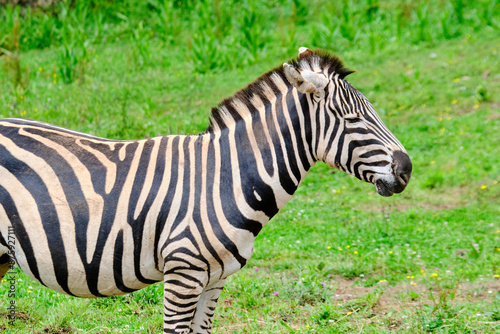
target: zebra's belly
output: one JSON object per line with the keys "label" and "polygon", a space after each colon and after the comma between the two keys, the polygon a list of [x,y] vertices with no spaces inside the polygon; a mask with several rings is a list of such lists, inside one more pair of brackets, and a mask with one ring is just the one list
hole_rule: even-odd
{"label": "zebra's belly", "polygon": [[[105,233],[99,233],[99,227],[94,233],[91,227],[80,229],[62,219],[57,222],[40,223],[36,224],[37,219],[30,220],[30,210],[24,211],[20,220],[14,225],[15,233],[9,233],[10,220],[4,209],[0,211],[0,230],[4,240],[11,239],[10,247],[19,266],[27,275],[53,290],[71,295],[82,297],[91,297],[121,295],[140,289],[163,279],[163,273],[156,268],[153,247],[150,236],[144,235],[141,240],[135,240],[131,228],[126,225],[119,226],[115,224]],[[48,234],[47,230],[53,231]]]}
{"label": "zebra's belly", "polygon": [[[150,232],[151,227],[144,225],[139,239],[126,219],[104,219],[104,214],[96,215],[92,213],[103,211],[90,197],[84,204],[88,206],[87,214],[78,214],[78,209],[70,210],[66,201],[51,203],[39,198],[35,199],[22,193],[22,189],[12,195],[0,196],[0,231],[4,240],[14,239],[11,248],[21,269],[29,276],[55,291],[82,297],[121,295],[137,290],[163,279],[163,274],[155,266],[154,237]],[[72,203],[72,208],[79,208],[79,203]],[[53,210],[44,210],[50,204]],[[0,179],[0,185],[4,184]]]}
{"label": "zebra's belly", "polygon": [[[142,268],[135,269],[136,264],[133,258],[127,259],[122,258],[121,264],[117,264],[118,260],[114,258],[112,252],[108,253],[95,263],[84,263],[80,257],[72,257],[67,255],[65,259],[54,260],[49,256],[36,256],[37,261],[35,268],[26,258],[22,252],[17,252],[16,255],[19,267],[29,276],[49,288],[59,292],[75,296],[89,298],[106,296],[123,295],[138,290],[163,279],[162,272],[146,267],[148,263],[141,264]],[[143,274],[148,272],[148,276]]]}

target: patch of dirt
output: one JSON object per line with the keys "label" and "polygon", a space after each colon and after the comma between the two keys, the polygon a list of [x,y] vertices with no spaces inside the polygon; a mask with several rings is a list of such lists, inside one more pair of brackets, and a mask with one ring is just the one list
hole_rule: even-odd
{"label": "patch of dirt", "polygon": [[[29,317],[27,314],[20,312],[16,311],[15,314],[15,320],[24,322],[28,322],[30,318]],[[2,312],[0,314],[1,317],[9,317],[10,315],[10,313]],[[1,330],[0,333],[2,333]]]}
{"label": "patch of dirt", "polygon": [[[394,310],[398,310],[410,308],[426,304],[432,305],[435,303],[429,298],[431,291],[423,284],[400,284],[393,286],[388,286],[387,283],[379,283],[371,287],[364,287],[355,285],[355,281],[351,281],[340,279],[336,281],[338,287],[335,291],[334,299],[341,303],[348,302],[352,300],[364,297],[367,294],[375,291],[375,289],[380,289],[381,293],[378,300],[373,307],[373,313],[378,315],[388,313]],[[447,301],[450,305],[454,305],[466,302],[472,303],[487,300],[493,298],[500,289],[500,280],[458,284],[457,288],[441,288],[440,292],[436,286],[432,290],[432,294],[437,302],[441,292],[455,293],[454,298],[447,296]]]}
{"label": "patch of dirt", "polygon": [[346,280],[341,280],[334,281],[337,285],[334,297],[336,300],[345,301],[359,298],[373,291],[377,287],[369,287],[355,286],[352,284],[356,281]]}
{"label": "patch of dirt", "polygon": [[[365,211],[371,210],[377,212],[381,212],[385,213],[395,211],[400,212],[407,211],[410,209],[418,209],[418,208],[431,211],[437,211],[459,207],[468,205],[470,195],[469,190],[466,186],[461,187],[447,188],[445,192],[441,191],[431,190],[420,191],[416,192],[412,195],[404,193],[390,202],[375,201],[369,204],[364,201],[358,209]],[[374,196],[377,196],[374,192]]]}
{"label": "patch of dirt", "polygon": [[70,327],[64,327],[62,328],[45,328],[43,332],[43,333],[56,334],[68,334],[76,332],[74,331],[76,330]]}
{"label": "patch of dirt", "polygon": [[463,302],[476,302],[490,298],[500,291],[500,279],[495,281],[488,281],[477,284],[460,284],[456,299]]}

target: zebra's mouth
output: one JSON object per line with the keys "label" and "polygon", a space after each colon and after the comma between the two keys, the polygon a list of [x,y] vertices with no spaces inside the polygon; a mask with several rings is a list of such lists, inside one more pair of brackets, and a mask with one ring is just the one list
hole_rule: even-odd
{"label": "zebra's mouth", "polygon": [[393,195],[394,193],[390,187],[381,179],[378,179],[375,183],[376,188],[379,195],[386,197],[389,197]]}

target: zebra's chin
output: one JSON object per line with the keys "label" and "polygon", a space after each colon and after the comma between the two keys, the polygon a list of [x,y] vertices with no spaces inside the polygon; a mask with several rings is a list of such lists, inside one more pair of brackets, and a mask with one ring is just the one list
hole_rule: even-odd
{"label": "zebra's chin", "polygon": [[407,184],[404,180],[400,180],[401,182],[392,177],[383,176],[375,179],[373,183],[376,187],[378,194],[384,197],[389,197],[396,193],[401,193],[405,189]]}
{"label": "zebra's chin", "polygon": [[394,193],[394,191],[392,191],[385,181],[381,179],[379,179],[374,183],[376,187],[376,189],[378,194],[384,197],[389,197],[393,195]]}

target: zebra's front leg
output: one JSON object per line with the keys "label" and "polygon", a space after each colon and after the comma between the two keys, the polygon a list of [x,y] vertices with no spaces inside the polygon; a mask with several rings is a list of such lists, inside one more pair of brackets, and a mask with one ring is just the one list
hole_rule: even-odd
{"label": "zebra's front leg", "polygon": [[217,282],[211,286],[208,286],[202,293],[198,302],[193,320],[191,325],[191,329],[190,333],[197,334],[206,334],[211,333],[212,323],[217,301],[223,289],[225,283],[225,279],[222,279]]}
{"label": "zebra's front leg", "polygon": [[175,334],[189,334],[191,325],[196,308],[206,284],[206,273],[200,273],[199,277],[188,274],[182,270],[174,272],[166,273],[164,277],[164,333]]}

